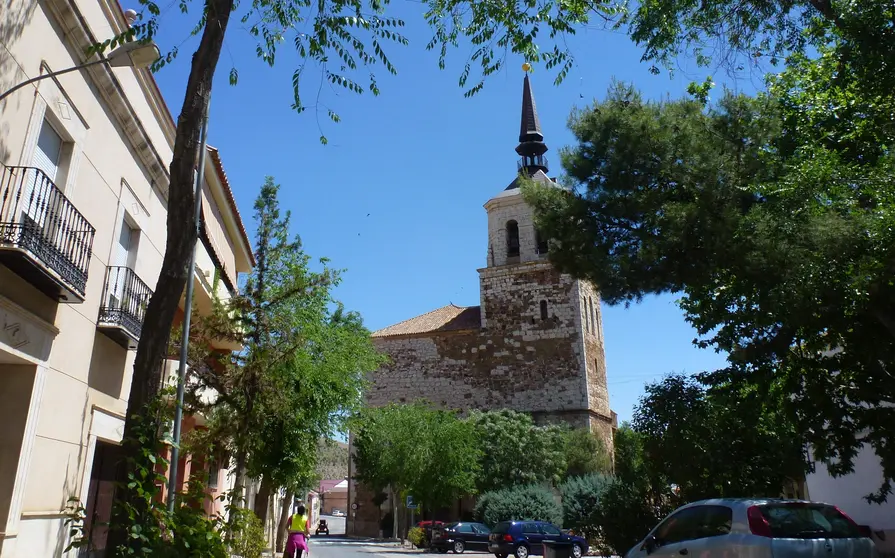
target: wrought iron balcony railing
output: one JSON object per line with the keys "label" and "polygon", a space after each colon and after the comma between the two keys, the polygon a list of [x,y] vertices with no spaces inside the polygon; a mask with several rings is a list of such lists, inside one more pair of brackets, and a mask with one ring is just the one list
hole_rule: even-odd
{"label": "wrought iron balcony railing", "polygon": [[107,269],[102,301],[99,312],[98,327],[118,343],[129,348],[134,348],[140,337],[146,308],[152,295],[152,291],[137,275],[131,268],[120,266],[112,266]]}
{"label": "wrought iron balcony railing", "polygon": [[548,168],[548,158],[544,155],[536,155],[534,156],[524,156],[517,160],[517,170],[520,171],[531,168],[541,167],[545,169]]}
{"label": "wrought iron balcony railing", "polygon": [[9,167],[4,165],[0,179],[0,253],[5,264],[48,295],[57,298],[62,302],[82,302],[85,294],[95,229],[42,170],[31,167]]}

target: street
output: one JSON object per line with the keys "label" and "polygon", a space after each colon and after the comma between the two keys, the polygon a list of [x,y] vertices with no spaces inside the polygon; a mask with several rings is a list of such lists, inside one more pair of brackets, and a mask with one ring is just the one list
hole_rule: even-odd
{"label": "street", "polygon": [[312,537],[310,545],[310,558],[370,558],[374,557],[395,558],[410,555],[421,555],[422,551],[402,548],[396,543],[375,542],[370,540],[347,539],[342,537],[334,536],[329,538],[325,537]]}

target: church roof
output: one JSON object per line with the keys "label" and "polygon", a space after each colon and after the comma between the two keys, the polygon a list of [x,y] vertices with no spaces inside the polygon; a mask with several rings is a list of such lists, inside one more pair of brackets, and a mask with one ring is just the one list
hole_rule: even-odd
{"label": "church roof", "polygon": [[377,338],[393,337],[397,336],[427,334],[445,332],[477,329],[481,328],[481,311],[479,306],[461,307],[451,304],[413,318],[398,323],[379,330],[372,333],[372,337]]}
{"label": "church roof", "polygon": [[[542,170],[539,169],[531,175],[530,179],[536,182],[551,184],[555,184],[555,180],[547,176]],[[512,190],[520,188],[520,180],[518,175],[510,184],[505,190]]]}

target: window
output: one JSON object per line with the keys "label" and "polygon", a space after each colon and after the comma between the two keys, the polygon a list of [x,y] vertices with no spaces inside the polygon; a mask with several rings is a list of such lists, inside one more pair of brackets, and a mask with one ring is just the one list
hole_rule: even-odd
{"label": "window", "polygon": [[523,534],[541,534],[541,531],[536,523],[523,523],[522,530]]}
{"label": "window", "polygon": [[39,170],[30,171],[25,183],[21,198],[20,205],[26,217],[36,225],[43,227],[48,220],[48,214],[54,210],[54,196],[53,187],[58,174],[62,155],[63,140],[46,119],[41,127],[37,143],[32,156],[31,166]]}
{"label": "window", "polygon": [[486,535],[490,534],[490,530],[485,525],[481,524],[473,524],[473,527],[476,533],[484,535]]}
{"label": "window", "polygon": [[220,467],[219,461],[215,459],[210,462],[209,468],[209,474],[208,478],[207,487],[210,489],[216,490],[219,485]]}
{"label": "window", "polygon": [[856,526],[834,506],[819,504],[781,503],[759,506],[760,512],[769,525],[774,536],[780,538],[852,538],[860,536]]}
{"label": "window", "polygon": [[591,327],[592,334],[596,328],[596,323],[592,297],[588,297],[589,309],[589,314],[592,326]]}
{"label": "window", "polygon": [[541,320],[547,320],[548,318],[548,313],[547,302],[546,300],[542,300],[541,302],[540,300],[540,312]]}
{"label": "window", "polygon": [[586,298],[582,298],[582,305],[584,318],[584,322],[585,330],[589,332],[590,330],[590,316],[588,312],[587,303]]}
{"label": "window", "polygon": [[519,257],[520,253],[519,230],[517,221],[511,220],[506,224],[507,244],[507,258]]}
{"label": "window", "polygon": [[542,523],[541,526],[542,533],[546,535],[557,536],[562,534],[560,530],[552,524],[546,523]]}
{"label": "window", "polygon": [[701,513],[700,507],[691,507],[680,511],[667,518],[656,530],[655,537],[660,545],[664,545],[676,543],[694,539],[698,530]]}
{"label": "window", "polygon": [[730,508],[726,506],[700,506],[703,512],[703,516],[700,522],[699,530],[697,534],[699,538],[718,536],[729,534],[731,530],[733,514]]}
{"label": "window", "polygon": [[455,531],[461,533],[470,534],[474,533],[474,531],[472,525],[465,523],[463,523],[458,525],[455,529]]}
{"label": "window", "polygon": [[538,254],[547,254],[549,251],[549,244],[546,237],[538,230],[536,228],[535,232],[536,240],[536,249]]}

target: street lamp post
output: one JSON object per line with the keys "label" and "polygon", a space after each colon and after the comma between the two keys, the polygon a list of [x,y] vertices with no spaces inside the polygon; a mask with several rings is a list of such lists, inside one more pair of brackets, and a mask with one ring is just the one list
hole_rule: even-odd
{"label": "street lamp post", "polygon": [[112,67],[123,67],[144,68],[149,66],[161,58],[160,51],[157,45],[152,42],[133,41],[126,43],[111,51],[108,57],[88,62],[69,68],[37,76],[16,85],[10,89],[0,94],[0,102],[16,91],[30,84],[47,78],[54,77],[92,66],[107,63]]}

